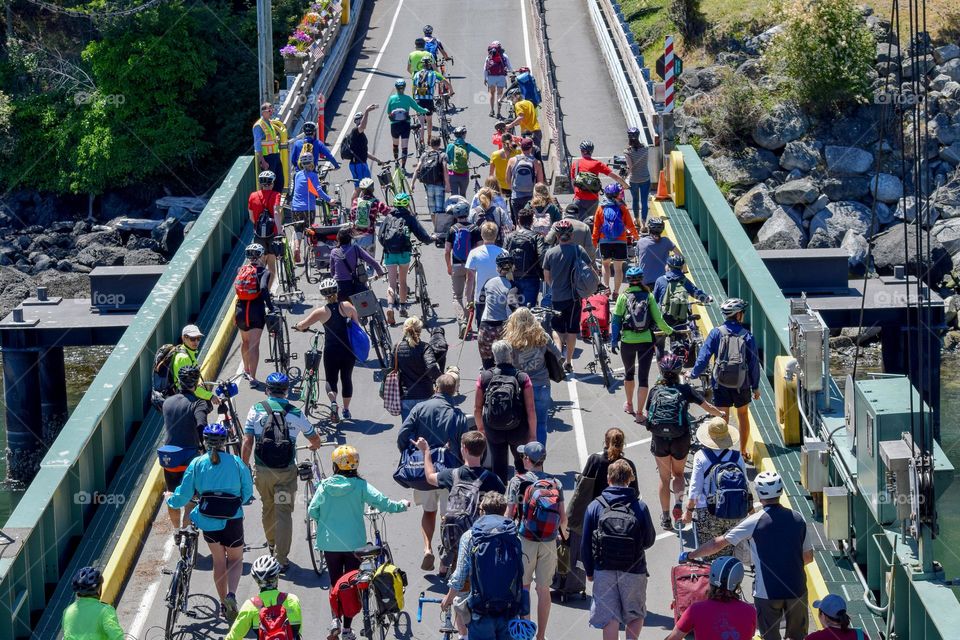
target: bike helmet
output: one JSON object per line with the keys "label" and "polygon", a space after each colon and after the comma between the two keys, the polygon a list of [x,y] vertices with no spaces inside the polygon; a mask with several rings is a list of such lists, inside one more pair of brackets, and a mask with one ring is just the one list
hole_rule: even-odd
{"label": "bike helmet", "polygon": [[623,189],[619,183],[611,183],[604,187],[604,194],[611,198],[618,198],[622,195]]}
{"label": "bike helmet", "polygon": [[200,380],[201,376],[199,367],[192,365],[187,365],[180,368],[177,375],[180,386],[187,389],[195,389]]}
{"label": "bike helmet", "polygon": [[501,50],[503,49],[501,42],[497,40],[491,42],[488,46],[488,51]]}
{"label": "bike helmet", "polygon": [[401,78],[396,80],[394,84],[395,88],[405,88],[407,83],[405,79]]}
{"label": "bike helmet", "polygon": [[433,26],[428,24],[423,27],[423,33],[425,37],[430,37],[433,33]]}
{"label": "bike helmet", "polygon": [[667,265],[672,268],[678,270],[682,269],[685,264],[685,259],[682,255],[678,254],[672,254],[667,261]]}
{"label": "bike helmet", "polygon": [[315,123],[311,122],[307,122],[303,124],[302,130],[303,134],[307,137],[313,137],[317,131],[317,127]]}
{"label": "bike helmet", "polygon": [[367,177],[360,180],[358,187],[362,191],[368,192],[372,192],[374,188],[375,184],[372,178]]}
{"label": "bike helmet", "polygon": [[658,217],[650,217],[647,222],[647,226],[650,232],[654,234],[658,234],[662,233],[665,227],[662,219]]}
{"label": "bike helmet", "polygon": [[722,314],[726,317],[731,317],[745,310],[746,306],[747,306],[745,301],[739,298],[729,298],[722,304],[720,308]]}
{"label": "bike helmet", "polygon": [[321,295],[325,296],[329,296],[337,293],[338,289],[337,281],[332,278],[326,278],[319,283],[319,291]]}
{"label": "bike helmet", "polygon": [[432,57],[426,57],[420,62],[421,69],[428,70],[432,70],[434,65]]}
{"label": "bike helmet", "polygon": [[638,140],[640,136],[640,130],[635,127],[631,127],[627,129],[627,135],[629,140]]}
{"label": "bike helmet", "polygon": [[741,561],[732,556],[722,556],[712,562],[710,569],[709,582],[711,586],[724,589],[732,592],[738,589],[744,577],[744,568]]}
{"label": "bike helmet", "polygon": [[245,250],[245,255],[247,259],[251,260],[258,259],[263,256],[265,250],[263,246],[258,243],[254,243],[247,246]]}
{"label": "bike helmet", "polygon": [[573,231],[573,225],[571,221],[567,219],[560,219],[555,225],[556,232],[558,236],[562,239],[568,238],[572,235]]}
{"label": "bike helmet", "polygon": [[285,393],[288,389],[290,385],[290,381],[287,375],[281,372],[273,372],[267,376],[265,383],[268,392],[279,393]]}
{"label": "bike helmet", "polygon": [[515,261],[513,255],[507,252],[501,252],[495,259],[497,271],[506,271],[510,270],[514,267]]}
{"label": "bike helmet", "polygon": [[464,138],[467,134],[467,127],[462,125],[457,127],[453,131],[455,138]]}
{"label": "bike helmet", "polygon": [[402,207],[408,207],[411,202],[411,198],[409,194],[405,192],[399,192],[394,197],[394,206],[399,208]]}
{"label": "bike helmet", "polygon": [[536,624],[531,620],[518,618],[514,618],[508,622],[508,630],[512,640],[533,640],[536,634]]}
{"label": "bike helmet", "polygon": [[659,368],[662,373],[676,373],[682,370],[683,366],[683,359],[677,355],[672,353],[665,353],[658,361]]}
{"label": "bike helmet", "polygon": [[251,570],[251,574],[262,590],[268,588],[277,584],[279,576],[281,572],[281,566],[277,559],[271,555],[261,555],[253,564]]}
{"label": "bike helmet", "polygon": [[469,203],[464,198],[448,205],[445,210],[447,214],[459,219],[465,218],[469,215],[470,209]]}
{"label": "bike helmet", "polygon": [[260,185],[272,185],[276,177],[274,172],[269,170],[265,170],[260,173],[258,178]]}
{"label": "bike helmet", "polygon": [[298,166],[302,169],[315,166],[315,161],[312,153],[306,153],[299,156],[298,161]]}
{"label": "bike helmet", "polygon": [[425,47],[425,40],[423,37],[419,37],[415,39],[415,47],[419,49],[421,49]]}
{"label": "bike helmet", "polygon": [[783,491],[783,482],[781,476],[776,472],[770,471],[766,471],[757,475],[754,482],[755,489],[758,497],[762,500],[771,500],[779,498]]}
{"label": "bike helmet", "polygon": [[205,446],[208,450],[215,449],[222,449],[226,444],[228,437],[227,429],[221,423],[210,423],[204,427],[203,434],[203,441]]}
{"label": "bike helmet", "polygon": [[584,140],[580,142],[579,149],[580,147],[581,152],[588,153],[592,153],[594,150],[594,143],[590,140]]}
{"label": "bike helmet", "polygon": [[361,112],[356,112],[353,117],[353,120],[355,124],[359,123],[363,118],[365,113]]}
{"label": "bike helmet", "polygon": [[643,279],[643,269],[639,266],[631,266],[626,271],[624,275],[625,280],[630,284],[641,284]]}
{"label": "bike helmet", "polygon": [[341,445],[334,450],[332,454],[332,462],[335,467],[343,471],[349,471],[356,470],[359,466],[359,454],[356,448],[350,445]]}
{"label": "bike helmet", "polygon": [[87,566],[80,569],[73,578],[72,583],[72,587],[76,595],[98,597],[100,593],[101,587],[103,581],[102,574],[99,570],[91,566]]}

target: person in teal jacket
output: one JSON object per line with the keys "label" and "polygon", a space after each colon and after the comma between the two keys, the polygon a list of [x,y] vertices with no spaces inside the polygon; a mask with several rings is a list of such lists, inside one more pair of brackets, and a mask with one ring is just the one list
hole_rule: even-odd
{"label": "person in teal jacket", "polygon": [[490,157],[465,140],[468,128],[461,125],[454,129],[454,141],[448,144],[446,151],[451,195],[466,196],[470,176],[469,157],[471,153],[480,157],[484,162],[489,163]]}
{"label": "person in teal jacket", "polygon": [[[369,505],[382,512],[394,513],[406,511],[411,503],[407,500],[394,501],[388,498],[372,485],[358,475],[359,453],[352,445],[341,445],[333,451],[332,458],[334,473],[319,484],[308,510],[309,516],[317,522],[315,548],[324,552],[331,585],[335,585],[342,575],[360,567],[360,561],[353,552],[367,544],[364,516],[365,505]],[[350,628],[352,619],[344,617],[340,634],[340,640],[352,640],[354,635]],[[334,618],[332,629],[338,623]]]}
{"label": "person in teal jacket", "polygon": [[[643,425],[647,422],[644,414],[648,390],[649,371],[656,344],[653,334],[654,323],[668,336],[674,331],[663,319],[661,311],[648,287],[643,284],[643,270],[638,265],[628,268],[625,277],[628,287],[617,299],[611,323],[611,352],[617,353],[618,343],[622,351],[621,356],[624,367],[624,388],[626,396],[624,411],[635,416],[635,421]],[[634,387],[637,387],[637,404],[632,403]]]}
{"label": "person in teal jacket", "polygon": [[[192,460],[184,473],[182,482],[172,494],[168,494],[167,505],[176,510],[184,507],[197,495],[200,503],[191,511],[191,520],[203,533],[212,555],[214,580],[221,604],[221,614],[232,624],[239,609],[235,594],[242,574],[244,538],[242,505],[249,503],[253,495],[253,483],[249,467],[236,455],[223,453],[228,439],[228,432],[220,423],[207,424],[203,432],[203,440],[207,453]],[[225,493],[228,497],[214,498],[206,495],[213,492]],[[177,535],[185,535],[182,529]]]}
{"label": "person in teal jacket", "polygon": [[[411,109],[420,115],[428,114],[429,110],[418,104],[410,95],[405,94],[406,83],[405,79],[397,79],[394,84],[396,92],[387,99],[386,110],[390,123],[392,142],[392,148],[394,160],[401,160],[401,164],[405,169],[408,153],[409,139],[411,131],[411,123],[409,113]],[[421,141],[425,140],[423,130],[418,133]],[[426,138],[429,138],[430,127],[426,127]],[[402,143],[402,156],[399,154]]]}
{"label": "person in teal jacket", "polygon": [[103,578],[101,572],[94,567],[87,566],[80,569],[75,575],[72,581],[72,586],[77,599],[65,609],[62,619],[63,640],[124,640],[125,634],[119,622],[115,608],[109,604],[100,601]]}

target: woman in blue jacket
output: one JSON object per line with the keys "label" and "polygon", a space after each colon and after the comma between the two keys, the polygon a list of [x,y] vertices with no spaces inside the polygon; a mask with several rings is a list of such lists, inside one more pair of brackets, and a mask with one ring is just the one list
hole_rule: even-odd
{"label": "woman in blue jacket", "polygon": [[232,623],[239,609],[235,594],[242,574],[244,538],[242,505],[250,501],[253,494],[253,484],[250,470],[238,456],[222,452],[228,440],[227,430],[217,422],[204,427],[203,440],[207,453],[192,460],[184,473],[182,482],[168,498],[167,505],[174,509],[184,508],[196,495],[199,504],[191,511],[191,520],[203,533],[212,555],[214,579],[221,606],[220,613]]}
{"label": "woman in blue jacket", "polygon": [[[392,513],[407,511],[411,503],[407,500],[392,501],[358,475],[359,455],[357,449],[349,445],[341,445],[333,451],[332,458],[334,474],[320,483],[309,507],[308,515],[317,522],[316,549],[323,551],[330,576],[330,584],[334,585],[347,572],[359,568],[360,561],[353,552],[367,544],[364,516],[365,505],[369,504],[380,511]],[[340,640],[352,640],[354,635],[350,628],[352,619],[344,617]]]}

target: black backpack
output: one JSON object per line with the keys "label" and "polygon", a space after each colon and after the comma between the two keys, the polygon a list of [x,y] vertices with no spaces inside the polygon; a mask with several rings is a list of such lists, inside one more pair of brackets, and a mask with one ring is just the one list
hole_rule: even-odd
{"label": "black backpack", "polygon": [[290,466],[295,454],[295,443],[291,438],[285,418],[290,406],[281,404],[272,399],[268,399],[264,402],[260,402],[260,406],[269,411],[270,415],[263,428],[263,432],[255,447],[255,453],[263,465],[270,468],[281,469]]}
{"label": "black backpack", "polygon": [[435,150],[433,151],[428,151],[422,158],[417,178],[424,184],[435,185],[444,184],[443,166],[441,152]]}
{"label": "black backpack", "polygon": [[255,235],[264,238],[271,238],[277,235],[276,225],[273,217],[268,210],[264,210],[257,219],[255,227]]}
{"label": "black backpack", "polygon": [[611,504],[601,495],[597,500],[603,508],[592,536],[592,551],[596,567],[603,570],[631,571],[644,556],[639,542],[642,538],[641,526],[637,518],[630,501],[622,501]]}
{"label": "black backpack", "polygon": [[440,538],[443,549],[451,554],[456,554],[460,539],[464,533],[472,527],[478,516],[481,493],[480,489],[490,472],[484,468],[479,477],[470,482],[462,480],[463,467],[452,470],[452,476],[453,482],[449,492],[446,510],[442,519],[440,531]]}
{"label": "black backpack", "polygon": [[687,420],[688,400],[681,390],[676,387],[658,384],[651,391],[648,407],[648,428],[653,435],[669,438],[689,437],[689,428]]}
{"label": "black backpack", "polygon": [[534,232],[521,228],[507,239],[505,248],[514,258],[515,267],[514,272],[515,278],[534,277],[539,277],[541,264],[538,246],[541,237]]}
{"label": "black backpack", "polygon": [[404,218],[397,215],[391,214],[384,217],[379,232],[379,241],[386,251],[396,253],[401,253],[410,249],[410,230]]}
{"label": "black backpack", "polygon": [[351,131],[344,140],[340,149],[340,155],[341,159],[350,162],[352,162],[356,159],[352,148],[353,136],[353,131]]}
{"label": "black backpack", "polygon": [[503,374],[499,368],[495,367],[492,371],[492,376],[486,386],[484,392],[482,416],[485,428],[489,428],[496,431],[510,431],[522,425],[522,418],[525,414],[521,384],[516,373],[511,375]]}
{"label": "black backpack", "polygon": [[164,344],[156,352],[152,370],[151,403],[161,412],[164,399],[176,393],[176,386],[173,376],[173,369],[172,365],[173,359],[179,349],[180,345],[170,344]]}
{"label": "black backpack", "polygon": [[651,327],[651,316],[649,308],[649,294],[646,290],[630,292],[627,294],[626,305],[626,311],[623,323],[624,328],[637,332],[644,331]]}

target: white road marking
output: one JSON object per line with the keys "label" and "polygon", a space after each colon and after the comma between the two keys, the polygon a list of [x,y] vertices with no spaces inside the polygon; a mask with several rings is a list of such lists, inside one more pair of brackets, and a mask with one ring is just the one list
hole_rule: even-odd
{"label": "white road marking", "polygon": [[[128,629],[128,635],[136,638],[140,637],[149,615],[154,606],[154,602],[160,587],[160,579],[158,578],[149,585],[145,591],[137,610],[133,621],[131,625]],[[162,561],[162,565],[166,566],[173,554],[175,547],[173,537],[169,537],[165,543]]]}
{"label": "white road marking", "polygon": [[624,446],[624,448],[629,448],[639,446],[650,442],[652,438],[647,438],[629,443]]}
{"label": "white road marking", "polygon": [[674,532],[664,532],[656,536],[655,540],[657,541],[670,537],[676,538],[678,533]]}
{"label": "white road marking", "polygon": [[527,15],[526,4],[525,0],[520,0],[520,11],[522,23],[522,28],[524,39],[524,48],[526,67],[532,68],[532,64],[530,44]]}
{"label": "white road marking", "polygon": [[568,380],[567,385],[570,399],[572,407],[571,414],[574,425],[574,429],[580,466],[582,469],[585,464],[588,456],[586,440],[576,384],[576,380]]}

